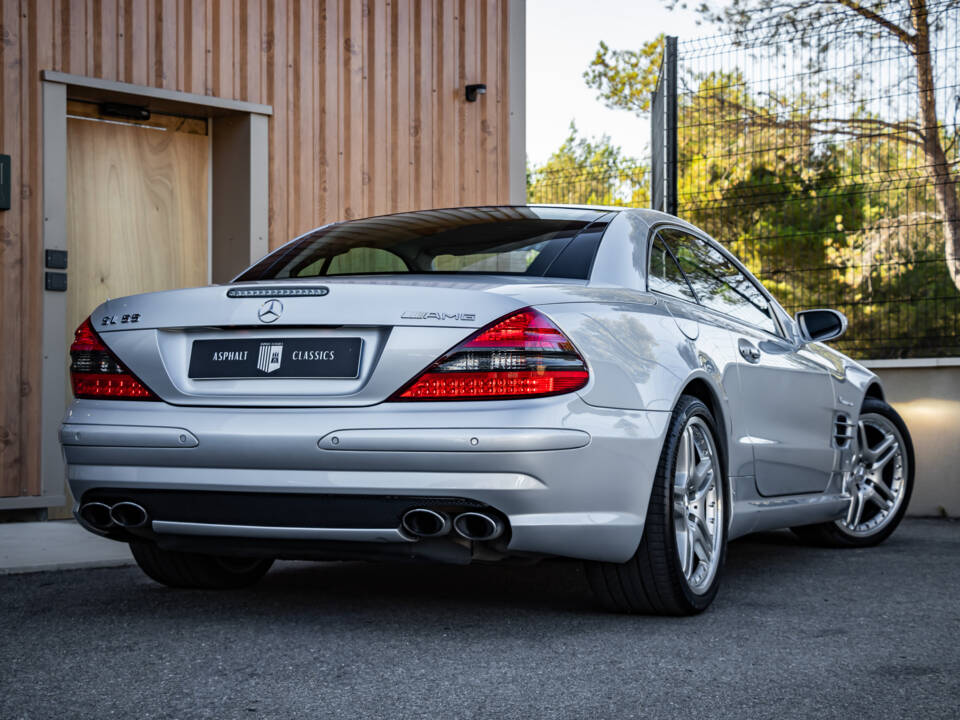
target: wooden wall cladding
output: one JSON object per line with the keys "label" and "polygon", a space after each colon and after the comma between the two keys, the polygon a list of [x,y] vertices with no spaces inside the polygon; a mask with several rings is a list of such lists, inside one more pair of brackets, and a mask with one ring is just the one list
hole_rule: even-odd
{"label": "wooden wall cladding", "polygon": [[[42,69],[270,105],[270,243],[273,248],[297,234],[328,221],[410,209],[508,202],[508,0],[129,0],[0,0],[0,152],[13,155],[13,206],[0,219],[0,496],[38,494],[40,486],[40,324],[42,320],[41,73]],[[486,82],[488,92],[475,103],[464,102],[465,84]]]}

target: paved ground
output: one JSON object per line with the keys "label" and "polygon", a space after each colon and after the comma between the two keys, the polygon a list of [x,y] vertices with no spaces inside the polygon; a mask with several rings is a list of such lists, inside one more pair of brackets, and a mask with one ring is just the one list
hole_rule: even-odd
{"label": "paved ground", "polygon": [[72,520],[58,520],[43,522],[18,522],[0,523],[0,575],[40,571],[130,565],[133,561],[127,546],[100,537],[85,530]]}
{"label": "paved ground", "polygon": [[773,533],[740,540],[731,546],[723,589],[712,609],[699,617],[681,620],[615,616],[594,611],[577,563],[552,563],[526,568],[280,564],[256,589],[234,593],[172,591],[153,584],[132,568],[64,571],[0,577],[0,718],[326,718],[692,718],[960,718],[960,522],[909,520],[887,544],[869,551],[834,551],[802,547],[789,534]]}

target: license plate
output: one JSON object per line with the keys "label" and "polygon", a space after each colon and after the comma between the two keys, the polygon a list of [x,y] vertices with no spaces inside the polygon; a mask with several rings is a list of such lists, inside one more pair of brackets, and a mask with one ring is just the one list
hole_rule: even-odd
{"label": "license plate", "polygon": [[362,343],[362,338],[277,338],[273,339],[197,340],[193,342],[188,375],[192,379],[304,378],[358,378]]}

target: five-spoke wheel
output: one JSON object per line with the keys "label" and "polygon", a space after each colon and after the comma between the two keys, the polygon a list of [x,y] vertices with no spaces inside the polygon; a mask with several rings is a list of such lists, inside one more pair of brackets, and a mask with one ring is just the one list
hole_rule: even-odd
{"label": "five-spoke wheel", "polygon": [[674,409],[652,487],[642,539],[634,556],[624,563],[591,562],[587,564],[587,576],[595,594],[604,606],[615,611],[670,615],[687,615],[701,612],[711,603],[718,589],[726,550],[727,528],[727,490],[724,460],[716,424],[710,409],[700,399],[683,395]]}
{"label": "five-spoke wheel", "polygon": [[834,522],[793,528],[794,532],[803,539],[819,544],[841,547],[864,547],[877,544],[887,538],[896,528],[905,513],[912,490],[914,475],[914,455],[912,443],[908,430],[897,412],[884,401],[868,397],[863,404],[858,425],[855,461],[844,482],[844,490],[850,497],[850,503],[844,516]]}
{"label": "five-spoke wheel", "polygon": [[864,413],[860,419],[858,429],[858,454],[855,467],[848,482],[848,491],[851,495],[851,503],[846,517],[838,522],[844,530],[854,535],[867,536],[880,531],[892,519],[903,502],[907,486],[906,477],[907,464],[905,442],[899,430],[889,417],[875,413]]}
{"label": "five-spoke wheel", "polygon": [[694,416],[689,419],[682,432],[675,469],[673,486],[675,535],[677,551],[683,573],[693,592],[699,593],[710,586],[717,571],[724,516],[723,492],[719,484],[721,477],[717,451],[711,431],[702,417]]}

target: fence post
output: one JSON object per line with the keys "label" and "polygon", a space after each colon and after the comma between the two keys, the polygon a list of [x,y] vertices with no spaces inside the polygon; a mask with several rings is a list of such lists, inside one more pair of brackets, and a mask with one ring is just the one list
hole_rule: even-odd
{"label": "fence post", "polygon": [[666,36],[665,41],[664,56],[655,90],[651,102],[651,205],[653,209],[676,215],[678,210],[677,189],[677,97],[678,44],[676,36]]}

